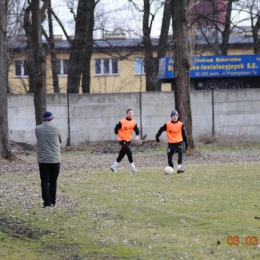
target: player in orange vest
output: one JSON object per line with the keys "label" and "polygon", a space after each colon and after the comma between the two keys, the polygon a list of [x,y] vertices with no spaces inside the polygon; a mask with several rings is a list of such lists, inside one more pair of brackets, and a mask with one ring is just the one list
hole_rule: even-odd
{"label": "player in orange vest", "polygon": [[137,126],[137,122],[133,119],[133,110],[131,109],[127,109],[126,114],[126,118],[120,120],[118,124],[116,125],[114,130],[116,135],[117,135],[117,140],[120,144],[122,148],[121,149],[117,158],[110,168],[113,172],[116,172],[116,168],[120,161],[124,158],[125,154],[127,155],[130,165],[131,168],[133,172],[136,172],[137,170],[135,167],[133,160],[132,153],[130,146],[131,141],[132,137],[132,132],[135,131],[136,135],[135,140],[138,140],[139,136],[139,130]]}
{"label": "player in orange vest", "polygon": [[168,161],[168,165],[174,168],[172,158],[175,152],[178,152],[178,168],[177,173],[184,173],[185,171],[181,168],[182,160],[183,146],[183,142],[185,143],[185,147],[187,150],[188,146],[187,139],[185,134],[185,130],[184,126],[182,122],[178,120],[178,112],[174,109],[171,113],[171,121],[169,121],[161,127],[156,135],[156,142],[160,142],[159,138],[162,132],[166,131],[166,134],[168,142],[168,148],[167,153]]}

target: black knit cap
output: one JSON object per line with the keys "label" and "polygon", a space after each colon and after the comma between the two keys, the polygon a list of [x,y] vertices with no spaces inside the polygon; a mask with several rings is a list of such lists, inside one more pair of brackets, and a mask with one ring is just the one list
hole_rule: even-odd
{"label": "black knit cap", "polygon": [[178,114],[177,110],[172,110],[171,114],[171,118],[173,115],[178,115]]}
{"label": "black knit cap", "polygon": [[43,121],[50,121],[54,119],[54,117],[52,113],[53,112],[47,111],[45,113],[44,111],[43,117]]}

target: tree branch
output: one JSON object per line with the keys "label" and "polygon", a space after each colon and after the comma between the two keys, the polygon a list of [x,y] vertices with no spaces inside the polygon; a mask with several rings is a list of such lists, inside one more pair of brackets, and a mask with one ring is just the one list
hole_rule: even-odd
{"label": "tree branch", "polygon": [[50,9],[52,14],[60,26],[70,46],[71,46],[72,42],[71,38],[69,37],[62,23],[58,17],[55,13],[52,8]]}

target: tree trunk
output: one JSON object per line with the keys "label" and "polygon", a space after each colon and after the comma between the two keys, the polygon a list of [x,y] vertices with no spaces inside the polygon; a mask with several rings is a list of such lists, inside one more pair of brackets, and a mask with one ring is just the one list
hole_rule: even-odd
{"label": "tree trunk", "polygon": [[31,4],[29,4],[29,6],[25,9],[24,22],[24,29],[26,34],[27,42],[27,47],[26,51],[27,55],[27,61],[25,64],[26,69],[28,73],[29,79],[29,90],[26,91],[29,93],[34,93],[35,79],[34,69],[33,54],[33,50],[32,31],[31,10]]}
{"label": "tree trunk", "polygon": [[219,55],[220,48],[219,41],[219,34],[218,27],[217,25],[219,20],[218,3],[216,0],[213,0],[212,3],[213,18],[213,22],[215,25],[213,31],[213,35],[214,41],[212,45],[213,48],[213,52],[215,55]]}
{"label": "tree trunk", "polygon": [[35,0],[31,2],[32,10],[32,40],[34,44],[33,46],[34,64],[35,85],[34,88],[34,99],[35,111],[36,125],[42,124],[42,115],[46,109],[46,64],[45,55],[42,43],[41,17],[39,5],[39,0]]}
{"label": "tree trunk", "polygon": [[259,32],[260,26],[260,11],[259,11],[255,25],[253,24],[253,20],[251,17],[251,24],[253,36],[254,44],[254,52],[255,54],[259,54],[260,52],[260,40],[258,30]]}
{"label": "tree trunk", "polygon": [[221,55],[227,55],[228,49],[228,43],[230,35],[231,22],[231,18],[232,6],[233,0],[229,0],[227,4],[226,11],[226,15],[225,20],[224,29],[222,33],[222,37],[221,50]]}
{"label": "tree trunk", "polygon": [[7,30],[7,0],[0,0],[0,58],[0,94],[1,92],[0,99],[0,155],[8,160],[12,157],[10,141],[9,142],[8,125],[7,100],[8,81],[7,54],[7,36],[6,38]]}
{"label": "tree trunk", "polygon": [[83,62],[82,64],[83,58],[83,53],[84,45],[86,44],[84,36],[85,36],[85,17],[86,13],[84,12],[86,9],[86,1],[88,0],[79,0],[78,3],[77,14],[76,18],[75,31],[74,40],[73,38],[71,49],[69,61],[68,79],[67,88],[67,93],[79,93],[80,82],[82,70]]}
{"label": "tree trunk", "polygon": [[91,64],[90,66],[92,54],[92,49],[93,41],[86,43],[86,49],[84,49],[83,54],[82,69],[83,67],[82,78],[82,93],[90,93],[91,75]]}
{"label": "tree trunk", "polygon": [[159,80],[158,81],[159,63],[160,58],[164,58],[166,56],[166,52],[168,45],[168,38],[170,22],[171,14],[171,0],[166,0],[164,4],[164,10],[162,22],[161,31],[159,39],[158,47],[157,56],[155,64],[154,77],[156,81],[156,91],[161,91],[161,84]]}
{"label": "tree trunk", "polygon": [[67,93],[79,93],[79,89],[81,76],[82,56],[82,46],[80,39],[75,35],[72,43],[69,61],[68,77],[67,89]]}
{"label": "tree trunk", "polygon": [[51,61],[52,72],[53,86],[54,93],[58,93],[60,92],[58,76],[58,70],[56,60],[57,62],[56,54],[55,43],[53,33],[52,13],[51,8],[51,1],[49,0],[48,9],[47,14],[48,12],[48,17],[49,33],[48,42],[50,47]]}
{"label": "tree trunk", "polygon": [[91,61],[93,46],[93,36],[94,22],[94,18],[95,0],[89,0],[86,4],[86,14],[85,12],[86,22],[85,27],[86,31],[85,35],[86,39],[86,44],[84,48],[83,54],[83,58],[82,67],[83,68],[82,75],[82,92],[85,93],[90,93],[90,87],[91,79],[90,74],[91,68],[90,63],[91,65]]}
{"label": "tree trunk", "polygon": [[154,71],[155,65],[154,67],[153,51],[151,39],[150,37],[151,29],[149,22],[150,12],[150,0],[144,0],[144,5],[143,24],[143,40],[145,51],[145,62],[144,67],[145,65],[146,79],[146,91],[154,91],[155,89]]}
{"label": "tree trunk", "polygon": [[174,53],[174,78],[175,104],[176,108],[179,113],[179,119],[183,122],[185,126],[188,143],[190,148],[194,149],[194,143],[192,133],[192,117],[191,113],[190,92],[190,80],[189,73],[190,65],[188,47],[188,35],[187,12],[187,0],[176,0],[172,2],[173,31]]}

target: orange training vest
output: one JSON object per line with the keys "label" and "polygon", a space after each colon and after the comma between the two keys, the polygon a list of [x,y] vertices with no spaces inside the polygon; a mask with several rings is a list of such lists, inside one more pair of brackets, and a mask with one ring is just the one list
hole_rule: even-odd
{"label": "orange training vest", "polygon": [[166,124],[166,132],[167,138],[169,143],[178,143],[183,141],[182,130],[183,123],[179,121],[175,123],[173,123],[170,121],[169,120]]}
{"label": "orange training vest", "polygon": [[122,126],[118,131],[118,136],[119,136],[121,140],[128,142],[131,141],[132,133],[136,124],[137,124],[135,120],[132,119],[132,120],[123,119],[120,121]]}

